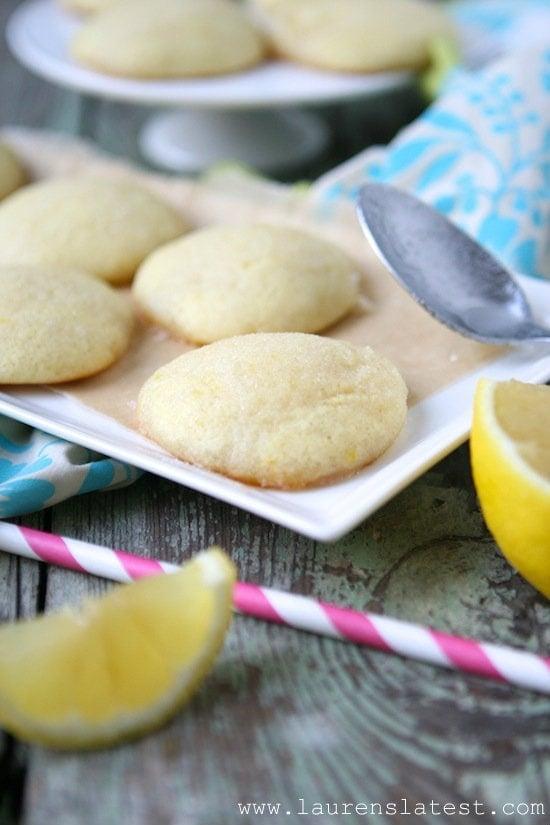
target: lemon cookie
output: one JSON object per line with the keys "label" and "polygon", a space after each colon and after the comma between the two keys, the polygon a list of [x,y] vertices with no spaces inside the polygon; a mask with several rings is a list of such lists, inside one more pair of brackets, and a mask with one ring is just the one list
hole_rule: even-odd
{"label": "lemon cookie", "polygon": [[26,174],[22,165],[12,150],[4,144],[0,144],[0,200],[13,192],[20,187],[26,182]]}
{"label": "lemon cookie", "polygon": [[87,274],[74,270],[57,270],[42,268],[0,266],[0,384],[54,383],[72,380],[94,374],[111,365],[128,347],[133,325],[132,311],[128,301],[108,285]]}
{"label": "lemon cookie", "polygon": [[140,78],[165,78],[203,76],[235,72],[258,63],[264,57],[264,44],[262,36],[252,23],[243,8],[228,0],[124,0],[111,8],[94,16],[86,22],[77,34],[72,45],[73,56],[81,62],[107,74]]}
{"label": "lemon cookie", "polygon": [[268,487],[299,488],[357,470],[380,456],[397,437],[405,420],[407,391],[402,378],[391,362],[368,347],[362,348],[337,340],[298,333],[258,333],[226,339],[190,352],[162,367],[146,382],[139,395],[138,416],[141,431],[178,458],[243,481]]}
{"label": "lemon cookie", "polygon": [[432,3],[421,0],[254,0],[258,18],[264,26],[276,51],[291,60],[329,70],[349,72],[372,72],[403,68],[421,68],[427,63],[430,43],[434,37],[451,34],[451,26],[445,14]]}
{"label": "lemon cookie", "polygon": [[287,331],[298,332],[313,332],[324,329],[347,313],[357,302],[360,277],[357,266],[344,252],[330,243],[304,232],[277,226],[252,224],[248,225],[211,227],[194,232],[157,250],[148,257],[137,273],[133,288],[137,302],[146,315],[178,335],[196,343],[207,343],[242,333]]}
{"label": "lemon cookie", "polygon": [[128,180],[81,176],[42,181],[23,188],[0,204],[0,264],[48,265],[84,269],[97,276],[116,284],[128,282],[143,259],[154,249],[181,234],[187,228],[182,218],[171,206],[146,189]]}

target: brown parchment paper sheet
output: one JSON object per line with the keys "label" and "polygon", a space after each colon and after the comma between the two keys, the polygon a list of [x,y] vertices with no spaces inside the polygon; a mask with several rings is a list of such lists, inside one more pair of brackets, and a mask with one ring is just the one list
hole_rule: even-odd
{"label": "brown parchment paper sheet", "polygon": [[[394,281],[372,253],[349,204],[341,205],[336,213],[324,214],[309,192],[232,173],[201,181],[152,174],[100,154],[90,146],[75,139],[47,133],[11,129],[0,132],[0,138],[9,143],[23,160],[32,179],[78,173],[134,177],[165,197],[195,226],[213,223],[263,220],[306,228],[338,243],[356,258],[363,273],[364,306],[328,331],[330,336],[372,346],[393,360],[401,371],[409,388],[409,404],[413,405],[498,356],[500,349],[468,340],[442,326],[417,305]],[[127,426],[135,429],[135,405],[140,386],[157,368],[190,348],[161,330],[138,322],[131,349],[117,364],[97,376],[55,388]],[[445,272],[434,273],[444,279]]]}

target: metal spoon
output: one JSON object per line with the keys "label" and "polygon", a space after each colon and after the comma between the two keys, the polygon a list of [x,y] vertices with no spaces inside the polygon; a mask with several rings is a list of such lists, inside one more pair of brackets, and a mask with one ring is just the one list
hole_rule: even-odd
{"label": "metal spoon", "polygon": [[381,184],[368,184],[360,191],[357,210],[362,227],[375,252],[400,284],[405,287],[418,303],[440,321],[461,334],[487,343],[510,344],[534,341],[550,343],[550,330],[537,325],[523,291],[508,272],[489,252],[438,212],[415,197],[396,188]]}

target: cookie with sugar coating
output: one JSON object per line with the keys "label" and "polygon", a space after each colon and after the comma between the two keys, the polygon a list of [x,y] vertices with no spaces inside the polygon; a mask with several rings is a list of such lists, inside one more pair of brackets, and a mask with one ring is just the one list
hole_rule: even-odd
{"label": "cookie with sugar coating", "polygon": [[117,284],[128,282],[141,262],[153,249],[182,234],[188,227],[175,209],[147,189],[127,179],[110,179],[86,175],[45,180],[27,186],[11,195],[0,204],[0,265],[40,265],[83,269],[107,281]]}
{"label": "cookie with sugar coating", "polygon": [[106,74],[146,79],[161,78],[198,77],[236,72],[257,64],[265,56],[265,45],[263,37],[249,18],[244,8],[229,0],[124,0],[87,20],[74,39],[71,48],[74,59]]}
{"label": "cookie with sugar coating", "polygon": [[133,327],[133,314],[129,302],[111,287],[88,274],[75,270],[55,270],[42,267],[0,267],[0,384],[35,384],[64,382],[92,375],[108,367],[124,353],[129,344]]}
{"label": "cookie with sugar coating", "polygon": [[4,144],[0,144],[0,200],[4,198],[25,184],[27,180],[27,175],[23,166],[11,148]]}
{"label": "cookie with sugar coating", "polygon": [[225,339],[183,355],[156,371],[139,393],[138,416],[140,430],[178,458],[248,483],[275,488],[301,488],[356,471],[380,456],[395,440],[405,422],[407,389],[394,364],[368,347],[358,347],[342,341],[299,333],[260,333]]}
{"label": "cookie with sugar coating", "polygon": [[373,72],[398,69],[420,69],[428,63],[430,42],[437,36],[452,36],[452,26],[444,12],[426,0],[253,0],[258,20],[264,27],[274,50],[287,59],[329,70],[345,72]]}
{"label": "cookie with sugar coating", "polygon": [[150,255],[139,269],[134,281],[133,292],[139,306],[146,315],[178,336],[196,343],[207,343],[223,338],[251,332],[316,332],[331,325],[351,310],[357,302],[360,276],[356,263],[335,245],[301,230],[266,224],[245,224],[232,226],[214,226],[199,230],[160,248]]}

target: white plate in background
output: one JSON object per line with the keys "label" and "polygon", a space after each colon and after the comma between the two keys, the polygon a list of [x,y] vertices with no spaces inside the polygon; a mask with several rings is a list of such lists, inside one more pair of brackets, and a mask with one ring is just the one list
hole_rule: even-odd
{"label": "white plate in background", "polygon": [[246,71],[228,75],[197,79],[153,80],[136,80],[108,76],[81,66],[70,57],[68,44],[80,25],[79,19],[61,8],[57,0],[26,0],[13,12],[6,29],[6,38],[11,51],[27,68],[57,84],[100,97],[148,105],[186,106],[192,108],[249,109],[332,103],[366,97],[408,85],[413,77],[411,72],[402,71],[366,74],[342,74],[311,69],[283,61],[268,61]]}

